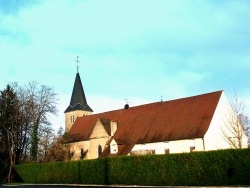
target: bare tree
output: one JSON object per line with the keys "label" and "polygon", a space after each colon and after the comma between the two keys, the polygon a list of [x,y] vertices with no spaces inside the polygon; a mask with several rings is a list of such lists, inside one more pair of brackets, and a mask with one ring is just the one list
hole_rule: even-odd
{"label": "bare tree", "polygon": [[55,139],[55,133],[53,129],[49,126],[42,125],[39,127],[38,136],[38,143],[37,158],[39,162],[46,162],[46,157],[49,149],[53,143]]}
{"label": "bare tree", "polygon": [[16,143],[20,149],[19,148],[18,155],[17,155],[19,160],[16,160],[18,165],[19,163],[20,162],[27,161],[29,157],[28,157],[30,150],[31,137],[32,129],[32,117],[30,111],[30,102],[27,97],[26,94],[27,93],[25,89],[23,87],[19,87],[16,85],[15,89],[16,91],[20,106],[19,107],[19,111],[20,111],[22,115],[22,119],[20,119],[20,123],[19,138],[18,137],[19,142]]}
{"label": "bare tree", "polygon": [[62,126],[60,126],[57,132],[57,136],[60,137],[62,137],[65,131],[64,130]]}
{"label": "bare tree", "polygon": [[27,91],[26,95],[30,104],[30,113],[32,117],[33,129],[32,133],[31,148],[31,159],[33,160],[37,160],[38,144],[38,134],[39,126],[42,124],[49,125],[48,116],[50,114],[55,115],[57,111],[56,105],[57,103],[57,95],[53,90],[52,88],[44,85],[39,86],[36,82],[30,82],[26,87],[26,91]]}
{"label": "bare tree", "polygon": [[69,160],[71,156],[70,149],[70,145],[67,143],[71,142],[71,136],[68,134],[66,133],[62,136],[60,136],[54,137],[54,141],[53,142],[47,151],[45,158],[45,162],[49,162],[62,161]]}
{"label": "bare tree", "polygon": [[226,118],[225,125],[225,129],[222,129],[222,132],[227,143],[229,143],[232,148],[239,149],[244,147],[246,142],[247,138],[249,143],[249,139],[250,133],[249,135],[250,126],[249,128],[250,122],[248,116],[245,112],[245,106],[244,101],[235,94],[233,101],[231,103],[231,109],[229,109],[229,112]]}

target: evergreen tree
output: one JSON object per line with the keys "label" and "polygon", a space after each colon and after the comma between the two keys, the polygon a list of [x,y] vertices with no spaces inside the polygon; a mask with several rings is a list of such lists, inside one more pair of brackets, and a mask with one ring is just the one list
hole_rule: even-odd
{"label": "evergreen tree", "polygon": [[7,88],[3,91],[1,91],[0,98],[0,133],[1,153],[9,158],[6,161],[5,167],[8,167],[8,183],[9,181],[10,183],[11,179],[12,168],[19,156],[19,152],[20,150],[18,142],[19,142],[20,130],[20,121],[21,115],[19,109],[19,102],[16,94],[13,88],[9,85],[7,85]]}

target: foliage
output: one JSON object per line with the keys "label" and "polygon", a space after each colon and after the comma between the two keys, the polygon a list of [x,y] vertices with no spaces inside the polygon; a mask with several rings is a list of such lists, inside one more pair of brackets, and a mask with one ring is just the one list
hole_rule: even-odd
{"label": "foliage", "polygon": [[156,155],[140,156],[126,156],[92,160],[88,160],[68,162],[60,162],[29,165],[18,165],[14,167],[23,179],[25,183],[70,183],[93,184],[111,184],[115,185],[119,184],[128,185],[146,185],[179,186],[211,186],[234,185],[250,185],[250,149],[242,149],[240,150],[226,150],[206,152],[199,152],[187,154]]}
{"label": "foliage", "polygon": [[[0,172],[4,177],[4,182],[7,176],[7,180],[9,183],[12,179],[13,174],[12,171],[12,166],[29,160],[30,156],[31,147],[31,143],[37,146],[41,143],[39,138],[37,137],[42,135],[40,129],[43,125],[45,127],[49,125],[47,118],[48,114],[56,112],[55,106],[55,97],[56,95],[51,88],[47,87],[48,86],[35,87],[31,84],[24,87],[19,87],[17,83],[9,85],[2,91],[0,91],[0,152],[1,156],[5,156],[5,158],[0,157],[1,169],[8,169],[7,175],[6,170]],[[32,147],[32,153],[38,151],[39,147]],[[50,106],[51,110],[47,110]]]}
{"label": "foliage", "polygon": [[22,130],[26,124],[25,123],[23,118],[25,117],[24,113],[21,110],[21,103],[18,99],[17,95],[13,88],[9,85],[7,85],[7,88],[3,91],[1,91],[0,98],[0,135],[1,151],[8,159],[5,164],[9,167],[8,177],[8,181],[11,181],[12,166],[20,161],[21,156],[24,148],[22,147],[24,146],[20,140],[23,141],[22,137],[21,139],[23,133]]}
{"label": "foliage", "polygon": [[[114,176],[110,177],[113,184],[120,184],[124,183],[124,179],[128,180],[128,184],[151,185],[188,186],[205,186],[246,184],[250,184],[250,175],[244,170],[250,170],[250,150],[223,150],[225,151],[205,152],[201,152],[186,154],[173,154],[166,156],[163,155],[159,156],[154,155],[152,156],[134,156],[129,159],[125,157],[121,158],[121,160],[113,157],[111,164],[112,169],[108,172]],[[230,178],[227,173],[231,168],[233,174]],[[118,172],[121,176],[115,176]]]}
{"label": "foliage", "polygon": [[70,153],[69,155],[70,148],[68,144],[65,144],[69,142],[67,141],[70,140],[70,135],[66,136],[67,134],[66,132],[64,136],[55,137],[53,141],[46,151],[45,155],[44,156],[44,162],[52,162],[61,161],[65,161],[70,159]]}
{"label": "foliage", "polygon": [[81,184],[94,184],[105,185],[109,184],[109,176],[108,178],[109,170],[109,161],[110,160],[102,158],[104,159],[90,160],[84,160],[79,162],[79,174],[80,180],[79,180]]}

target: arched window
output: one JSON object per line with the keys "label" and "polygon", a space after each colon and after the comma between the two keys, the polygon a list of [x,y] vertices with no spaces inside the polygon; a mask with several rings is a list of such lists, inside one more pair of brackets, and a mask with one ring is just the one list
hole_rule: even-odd
{"label": "arched window", "polygon": [[84,156],[84,152],[83,148],[81,148],[80,159],[83,160]]}
{"label": "arched window", "polygon": [[98,147],[98,157],[101,155],[102,151],[102,146],[100,144]]}
{"label": "arched window", "polygon": [[85,150],[82,148],[81,147],[80,158],[81,160],[85,158],[87,154],[88,150],[83,151]]}

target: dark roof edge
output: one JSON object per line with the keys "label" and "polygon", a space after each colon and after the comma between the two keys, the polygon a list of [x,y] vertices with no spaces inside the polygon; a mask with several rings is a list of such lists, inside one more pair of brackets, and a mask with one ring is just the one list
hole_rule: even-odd
{"label": "dark roof edge", "polygon": [[70,104],[64,112],[65,113],[73,111],[80,110],[84,111],[93,112],[93,110],[88,106],[90,105],[86,105],[85,107],[79,103],[77,104],[76,104],[73,108]]}

